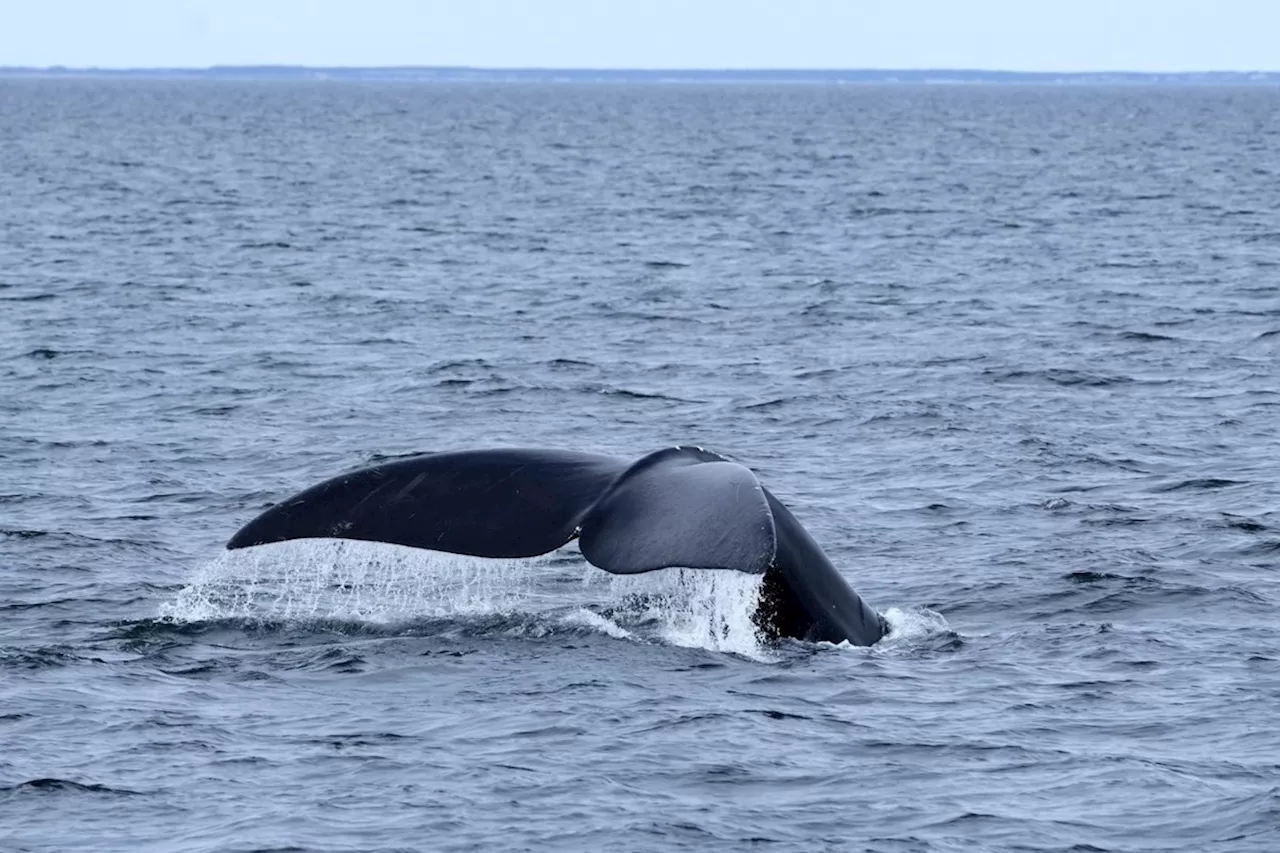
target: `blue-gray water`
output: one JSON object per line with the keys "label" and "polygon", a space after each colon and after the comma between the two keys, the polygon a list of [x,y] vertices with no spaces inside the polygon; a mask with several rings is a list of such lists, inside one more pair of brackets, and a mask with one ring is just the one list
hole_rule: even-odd
{"label": "blue-gray water", "polygon": [[[14,80],[0,87],[0,851],[502,850],[1273,851],[1280,845],[1280,458],[1280,90],[1252,89],[436,85]],[[613,580],[569,553],[522,563],[497,563],[359,543],[289,543],[227,555],[221,544],[265,505],[332,474],[396,453],[497,445],[564,446],[634,456],[680,441],[708,445],[756,469],[895,629],[873,649],[759,643],[749,629],[755,577],[689,571]]]}

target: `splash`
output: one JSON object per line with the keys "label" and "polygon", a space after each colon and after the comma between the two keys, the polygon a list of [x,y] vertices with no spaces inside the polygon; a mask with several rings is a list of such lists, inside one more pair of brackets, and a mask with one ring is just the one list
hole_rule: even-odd
{"label": "splash", "polygon": [[[348,540],[299,540],[224,553],[200,568],[190,582],[159,609],[161,617],[180,623],[235,619],[306,622],[335,620],[391,625],[429,618],[462,619],[498,615],[520,617],[510,629],[524,635],[538,636],[555,633],[557,626],[585,629],[618,639],[654,639],[673,645],[766,659],[753,618],[762,577],[727,571],[667,569],[642,575],[616,576],[587,565],[572,549],[535,559],[511,560],[480,558]],[[565,573],[580,565],[582,582],[575,584]]]}
{"label": "splash", "polygon": [[924,607],[905,609],[891,606],[882,613],[889,625],[889,633],[885,640],[894,642],[903,641],[908,642],[951,632],[950,626],[941,614]]}
{"label": "splash", "polygon": [[502,560],[470,557],[357,541],[301,540],[226,553],[202,567],[173,600],[162,605],[160,616],[182,622],[240,618],[300,621],[326,619],[390,623],[418,618],[466,616],[528,611],[540,601],[534,583],[546,570],[539,560]]}
{"label": "splash", "polygon": [[881,613],[888,624],[888,633],[879,641],[870,647],[854,645],[846,640],[839,643],[823,641],[817,644],[826,648],[853,651],[863,654],[873,654],[908,649],[914,649],[940,638],[959,638],[941,614],[923,607],[907,609],[891,607]]}
{"label": "splash", "polygon": [[753,616],[758,602],[762,576],[729,571],[664,569],[640,575],[612,575],[596,572],[584,577],[585,583],[606,585],[609,598],[615,602],[614,617],[624,625],[633,622],[655,624],[662,640],[673,645],[732,653],[759,659],[766,657]]}

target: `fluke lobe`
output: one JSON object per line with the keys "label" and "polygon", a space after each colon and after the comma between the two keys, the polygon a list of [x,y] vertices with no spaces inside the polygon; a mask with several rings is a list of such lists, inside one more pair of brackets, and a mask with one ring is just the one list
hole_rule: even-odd
{"label": "fluke lobe", "polygon": [[769,636],[871,645],[887,633],[886,621],[858,596],[795,517],[747,468],[699,447],[683,446],[656,451],[632,463],[610,456],[561,450],[495,449],[427,454],[376,465],[326,480],[267,510],[242,528],[227,544],[228,550],[302,538],[341,538],[383,542],[424,549],[495,558],[531,557],[555,550],[577,537],[585,559],[599,568],[621,575],[672,567],[734,570],[765,575],[754,621]]}

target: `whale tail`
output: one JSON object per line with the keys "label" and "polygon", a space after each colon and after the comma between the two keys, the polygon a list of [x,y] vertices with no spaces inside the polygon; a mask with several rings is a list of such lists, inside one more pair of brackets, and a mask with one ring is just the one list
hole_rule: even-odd
{"label": "whale tail", "polygon": [[306,537],[368,540],[483,557],[514,558],[545,554],[579,537],[582,554],[590,563],[611,573],[626,574],[678,567],[764,573],[756,623],[770,635],[871,645],[886,633],[884,620],[857,595],[790,511],[758,482],[752,471],[700,447],[674,447],[652,453],[630,464],[615,457],[559,450],[478,450],[422,455],[361,469],[320,483],[268,509],[237,532],[227,544],[229,550]]}
{"label": "whale tail", "polygon": [[763,489],[749,469],[697,448],[673,448],[655,452],[630,465],[614,457],[558,450],[483,450],[428,454],[369,467],[332,478],[275,505],[244,526],[227,544],[229,550],[301,538],[339,538],[368,540],[484,557],[529,557],[553,551],[578,536],[583,556],[594,565],[612,573],[639,573],[672,566],[764,572],[777,550],[773,520]]}

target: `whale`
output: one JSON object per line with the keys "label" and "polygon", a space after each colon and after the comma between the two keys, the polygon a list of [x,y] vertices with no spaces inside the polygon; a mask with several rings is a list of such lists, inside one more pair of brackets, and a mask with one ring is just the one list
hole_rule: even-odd
{"label": "whale", "polygon": [[753,621],[764,638],[871,646],[888,633],[887,621],[859,596],[789,509],[744,466],[703,447],[681,445],[658,450],[633,461],[610,455],[555,449],[488,449],[445,451],[395,459],[332,477],[270,507],[239,529],[225,547],[233,550],[298,539],[332,538],[370,541],[489,558],[526,558],[546,554],[576,540],[586,562],[612,574],[634,574],[669,568],[724,570],[763,575]]}

